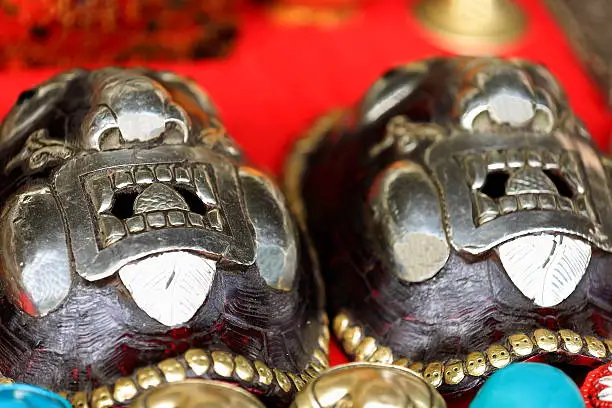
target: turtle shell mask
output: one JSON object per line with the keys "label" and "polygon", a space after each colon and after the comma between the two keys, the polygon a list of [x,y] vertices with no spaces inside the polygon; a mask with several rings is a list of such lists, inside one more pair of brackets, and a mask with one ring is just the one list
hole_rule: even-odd
{"label": "turtle shell mask", "polygon": [[612,356],[606,338],[611,335],[612,202],[610,186],[611,162],[600,155],[584,127],[571,111],[560,86],[544,67],[526,62],[463,57],[451,59],[433,59],[393,69],[376,82],[357,106],[350,110],[334,112],[322,118],[298,144],[288,164],[286,182],[291,201],[316,246],[327,287],[327,301],[334,318],[332,327],[345,352],[357,361],[395,362],[418,371],[445,395],[477,388],[490,373],[516,360],[537,359],[573,368],[598,364]]}
{"label": "turtle shell mask", "polygon": [[327,365],[327,338],[319,285],[313,264],[277,186],[266,176],[243,162],[239,149],[227,135],[207,96],[191,82],[172,73],[133,69],[108,68],[92,71],[76,70],[63,73],[22,94],[0,128],[2,224],[0,228],[0,373],[9,378],[63,392],[75,406],[105,407],[127,405],[146,388],[191,378],[211,378],[237,383],[272,405],[288,405],[296,391]]}

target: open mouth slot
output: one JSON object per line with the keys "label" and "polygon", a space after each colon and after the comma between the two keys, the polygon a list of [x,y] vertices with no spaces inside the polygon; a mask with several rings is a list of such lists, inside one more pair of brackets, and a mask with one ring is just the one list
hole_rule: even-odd
{"label": "open mouth slot", "polygon": [[127,166],[107,172],[100,172],[86,179],[85,186],[99,222],[99,243],[101,247],[107,247],[131,234],[137,234],[152,230],[177,227],[206,229],[222,232],[226,221],[219,206],[213,182],[214,178],[210,168],[203,164],[185,166],[180,164],[160,164],[152,165]]}
{"label": "open mouth slot", "polygon": [[589,200],[585,192],[585,185],[583,172],[579,164],[579,159],[574,152],[530,148],[520,149],[494,150],[485,152],[471,153],[458,158],[464,170],[464,176],[472,192],[473,214],[476,225],[481,225],[509,213],[532,210],[559,211],[569,212],[595,221]]}

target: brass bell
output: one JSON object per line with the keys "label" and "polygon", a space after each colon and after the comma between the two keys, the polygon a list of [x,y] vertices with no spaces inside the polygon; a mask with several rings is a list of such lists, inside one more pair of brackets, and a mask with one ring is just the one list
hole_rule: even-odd
{"label": "brass bell", "polygon": [[480,55],[495,54],[507,45],[515,41],[524,33],[526,26],[526,19],[522,10],[515,4],[508,0],[423,0],[417,3],[415,10],[416,19],[421,23],[439,46],[460,55]]}

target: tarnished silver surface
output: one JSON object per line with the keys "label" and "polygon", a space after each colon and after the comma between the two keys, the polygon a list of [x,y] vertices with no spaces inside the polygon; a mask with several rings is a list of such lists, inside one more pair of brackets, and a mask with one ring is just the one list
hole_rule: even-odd
{"label": "tarnished silver surface", "polygon": [[[296,232],[278,189],[263,175],[243,166],[239,150],[225,131],[210,100],[194,83],[170,72],[155,72],[142,69],[105,68],[97,71],[74,70],[57,76],[35,89],[22,94],[17,106],[8,114],[0,130],[3,195],[14,197],[7,201],[3,209],[1,245],[2,280],[12,301],[34,316],[44,315],[58,307],[69,292],[75,274],[91,282],[117,276],[136,304],[152,318],[170,327],[187,322],[205,301],[215,278],[217,263],[246,267],[256,263],[263,279],[272,289],[291,290],[297,267]],[[65,128],[55,129],[48,126],[54,115],[66,115]],[[31,184],[24,190],[13,193],[14,181],[36,179],[38,184]]]}
{"label": "tarnished silver surface", "polygon": [[43,316],[58,307],[67,295],[70,289],[72,280],[69,255],[64,227],[56,200],[48,186],[33,184],[18,193],[5,206],[0,217],[0,244],[3,285],[6,294],[27,313],[34,316]]}
{"label": "tarnished silver surface", "polygon": [[278,189],[271,181],[258,171],[244,166],[239,173],[245,193],[246,209],[255,229],[257,244],[256,255],[261,275],[268,285],[276,289],[288,291],[292,289],[297,265],[297,254],[296,231],[285,204],[284,199]]}
{"label": "tarnished silver surface", "polygon": [[450,254],[450,250],[445,233],[436,188],[421,165],[411,162],[396,162],[383,172],[373,186],[370,200],[375,221],[382,229],[381,249],[386,252],[387,257],[383,261],[391,262],[391,268],[398,271],[400,278],[408,282],[420,282],[431,278],[445,265]]}

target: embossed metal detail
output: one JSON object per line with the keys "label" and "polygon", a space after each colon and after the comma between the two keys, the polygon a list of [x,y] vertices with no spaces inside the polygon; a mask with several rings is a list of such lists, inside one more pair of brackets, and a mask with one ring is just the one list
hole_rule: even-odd
{"label": "embossed metal detail", "polygon": [[386,408],[404,408],[409,407],[432,408],[446,408],[443,397],[416,373],[403,367],[371,363],[350,363],[331,368],[323,373],[316,379],[307,384],[305,390],[298,394],[291,408],[363,407],[380,406],[382,402]]}
{"label": "embossed metal detail", "polygon": [[39,129],[32,133],[27,139],[21,151],[5,165],[5,172],[9,172],[19,165],[23,167],[26,172],[33,172],[39,170],[43,170],[46,166],[56,164],[68,159],[74,154],[74,149],[63,141],[50,139],[46,129]]}
{"label": "embossed metal detail", "polygon": [[[189,135],[189,121],[187,116],[179,106],[171,102],[167,91],[160,85],[148,77],[133,71],[117,68],[105,68],[93,73],[93,83],[95,90],[92,110],[83,121],[82,130],[84,136],[84,148],[88,149],[103,150],[115,149],[132,142],[145,142],[154,140],[165,135],[171,143],[187,143]],[[174,126],[178,131],[178,137],[173,140],[173,133],[169,131],[168,125]]]}

